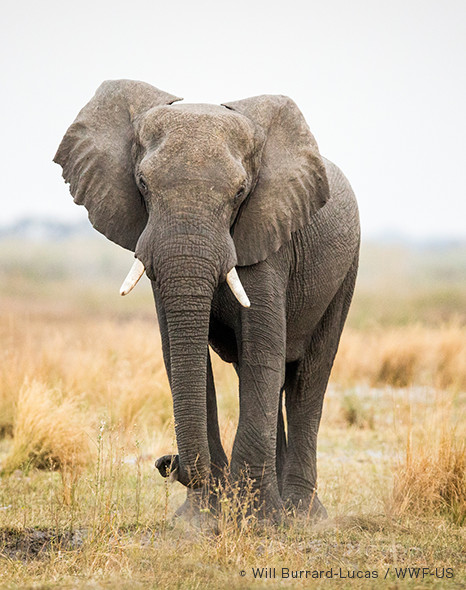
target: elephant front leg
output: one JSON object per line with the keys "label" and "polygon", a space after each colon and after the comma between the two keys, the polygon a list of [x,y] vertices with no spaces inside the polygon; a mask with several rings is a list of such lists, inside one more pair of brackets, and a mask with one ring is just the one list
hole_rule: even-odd
{"label": "elephant front leg", "polygon": [[259,508],[262,515],[275,519],[279,518],[283,507],[279,491],[276,468],[276,433],[278,413],[278,402],[280,386],[277,382],[276,375],[266,375],[262,365],[248,364],[242,368],[240,383],[240,417],[232,453],[231,466],[231,473],[234,481],[238,481],[243,489],[247,489],[251,483],[252,495],[251,500],[255,509]]}
{"label": "elephant front leg", "polygon": [[[244,485],[245,477],[250,480],[254,496],[254,503],[262,515],[277,520],[281,519],[283,508],[277,480],[277,425],[279,410],[280,393],[284,380],[286,338],[284,297],[278,286],[267,289],[268,281],[262,281],[260,287],[264,287],[260,293],[251,294],[251,309],[241,311],[241,324],[239,374],[240,400],[239,422],[232,453],[231,468],[232,477]],[[253,292],[253,284],[248,288],[248,294]]]}

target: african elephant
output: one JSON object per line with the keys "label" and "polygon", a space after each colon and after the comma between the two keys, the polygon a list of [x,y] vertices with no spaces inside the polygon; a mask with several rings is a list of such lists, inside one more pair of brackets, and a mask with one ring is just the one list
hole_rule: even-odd
{"label": "african elephant", "polygon": [[[120,80],[104,82],[67,131],[53,160],[61,165],[75,202],[86,207],[92,225],[109,239],[134,252],[136,260],[122,288],[122,295],[131,289],[145,270],[152,284],[162,340],[163,355],[172,391],[178,456],[161,458],[157,465],[162,472],[171,459],[176,464],[178,480],[189,488],[202,489],[212,478],[219,477],[228,463],[231,477],[238,482],[246,469],[256,488],[264,514],[274,516],[288,506],[322,515],[326,512],[316,495],[316,442],[325,390],[352,296],[357,271],[360,236],[357,205],[349,183],[338,168],[319,154],[317,144],[296,104],[286,96],[264,95],[216,106],[207,104],[174,104],[181,99],[140,81]],[[234,364],[239,376],[240,415],[230,463],[221,444],[209,344],[224,361]],[[287,433],[284,429],[283,396],[286,409]]]}

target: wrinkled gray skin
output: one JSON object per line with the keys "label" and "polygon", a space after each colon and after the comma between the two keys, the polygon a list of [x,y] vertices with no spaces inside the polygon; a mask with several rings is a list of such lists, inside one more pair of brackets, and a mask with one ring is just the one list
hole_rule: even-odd
{"label": "wrinkled gray skin", "polygon": [[[179,99],[142,82],[123,80],[104,82],[67,131],[55,156],[76,203],[85,205],[95,228],[113,241],[130,250],[142,261],[152,284],[161,332],[164,358],[172,392],[179,456],[161,458],[156,465],[164,473],[172,459],[178,480],[191,489],[202,488],[213,478],[220,477],[228,462],[220,440],[215,393],[208,344],[228,363],[233,363],[239,376],[240,416],[230,464],[231,478],[240,480],[245,470],[255,482],[264,514],[276,519],[287,506],[322,516],[326,513],[316,494],[316,441],[325,390],[352,296],[358,263],[359,225],[356,202],[349,183],[337,167],[320,156],[316,143],[297,105],[285,96],[259,96],[220,106],[201,104],[173,104]],[[239,306],[224,279],[234,265],[252,304],[249,310]],[[286,404],[287,432],[285,436],[282,397]]]}

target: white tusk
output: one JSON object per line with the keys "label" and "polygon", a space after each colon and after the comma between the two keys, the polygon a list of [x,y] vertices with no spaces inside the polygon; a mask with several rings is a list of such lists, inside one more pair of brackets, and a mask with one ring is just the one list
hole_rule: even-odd
{"label": "white tusk", "polygon": [[246,308],[250,308],[250,301],[242,285],[238,275],[235,266],[227,273],[226,280],[232,292],[241,305]]}
{"label": "white tusk", "polygon": [[140,260],[136,259],[131,268],[127,276],[120,289],[120,295],[124,296],[128,294],[135,286],[145,272],[145,268],[143,264]]}

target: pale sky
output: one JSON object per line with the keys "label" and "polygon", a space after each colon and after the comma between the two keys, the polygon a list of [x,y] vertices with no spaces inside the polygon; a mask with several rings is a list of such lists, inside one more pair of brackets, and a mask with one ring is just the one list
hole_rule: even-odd
{"label": "pale sky", "polygon": [[414,238],[466,238],[466,199],[464,178],[466,165],[466,2],[462,0],[215,0],[101,0],[70,2],[62,0],[25,0],[16,2],[2,2],[0,29],[1,61],[1,193],[0,226],[29,215],[62,220],[86,219],[86,210],[73,204],[59,167],[51,162],[58,145],[68,126],[104,79],[126,78],[142,80],[191,102],[219,103],[261,94],[285,94],[294,99],[304,114],[323,154],[340,166],[350,181],[359,200],[363,237],[395,232]]}

